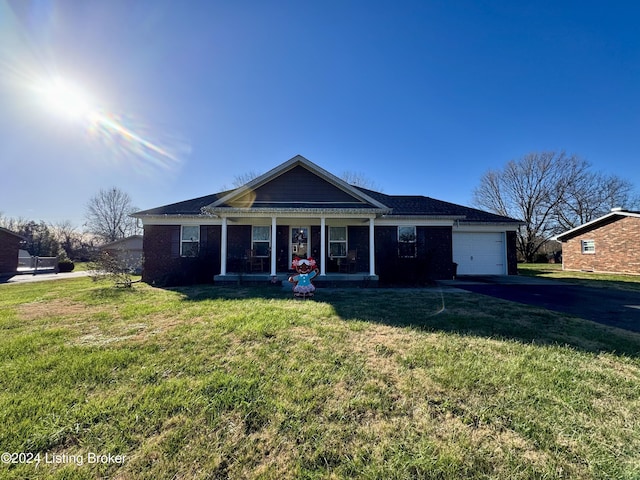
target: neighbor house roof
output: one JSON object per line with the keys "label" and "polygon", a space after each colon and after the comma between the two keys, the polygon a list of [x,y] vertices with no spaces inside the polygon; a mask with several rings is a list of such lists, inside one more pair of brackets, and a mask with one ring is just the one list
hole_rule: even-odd
{"label": "neighbor house roof", "polygon": [[248,211],[292,210],[313,211],[348,210],[356,212],[370,212],[390,216],[421,216],[446,218],[464,222],[498,223],[521,224],[518,220],[468,207],[417,195],[389,195],[349,184],[299,155],[239,188],[138,212],[133,217],[162,216],[196,216],[209,213],[221,213],[235,210]]}
{"label": "neighbor house roof", "polygon": [[12,231],[2,227],[0,227],[0,232],[14,236],[24,241],[26,238]]}
{"label": "neighbor house roof", "polygon": [[132,247],[142,248],[142,243],[143,239],[142,235],[133,235],[128,237],[122,238],[101,246],[98,248],[103,249],[118,248],[127,247],[131,248]]}
{"label": "neighbor house roof", "polygon": [[625,217],[633,217],[640,218],[640,211],[625,210],[620,208],[614,208],[608,213],[591,221],[574,228],[566,231],[555,237],[557,240],[562,242],[582,233],[598,228],[606,224],[611,223]]}

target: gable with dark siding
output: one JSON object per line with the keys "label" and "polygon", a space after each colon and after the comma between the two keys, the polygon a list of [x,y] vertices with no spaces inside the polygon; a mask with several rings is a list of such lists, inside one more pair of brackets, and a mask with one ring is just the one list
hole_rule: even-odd
{"label": "gable with dark siding", "polygon": [[293,169],[274,179],[256,190],[256,202],[290,202],[292,201],[305,203],[324,202],[330,203],[334,202],[341,203],[364,203],[355,198],[350,194],[333,185],[301,166],[298,166]]}
{"label": "gable with dark siding", "polygon": [[325,206],[329,207],[350,208],[364,207],[369,208],[374,208],[374,206],[364,202],[320,177],[302,166],[298,165],[292,169],[272,179],[268,182],[244,194],[221,206],[246,208],[251,207],[261,208],[268,207],[274,208],[303,206],[304,208]]}

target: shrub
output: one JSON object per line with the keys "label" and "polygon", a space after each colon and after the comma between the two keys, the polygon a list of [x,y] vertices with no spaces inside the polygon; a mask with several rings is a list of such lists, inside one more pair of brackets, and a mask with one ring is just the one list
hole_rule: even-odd
{"label": "shrub", "polygon": [[540,253],[535,255],[533,263],[548,263],[549,259],[549,255],[545,253]]}
{"label": "shrub", "polygon": [[70,260],[60,260],[58,264],[58,271],[62,273],[70,272],[74,270],[75,266],[73,262]]}
{"label": "shrub", "polygon": [[132,277],[133,268],[124,260],[120,259],[116,256],[112,255],[105,251],[99,253],[89,267],[92,273],[90,276],[94,281],[109,280],[114,282],[115,286],[120,286],[130,288],[133,282]]}

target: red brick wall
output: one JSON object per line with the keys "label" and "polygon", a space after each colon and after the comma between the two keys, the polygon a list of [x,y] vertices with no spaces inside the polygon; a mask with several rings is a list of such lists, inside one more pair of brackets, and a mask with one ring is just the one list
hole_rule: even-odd
{"label": "red brick wall", "polygon": [[[563,268],[567,270],[581,270],[622,273],[640,274],[640,218],[632,217],[619,217],[616,221],[604,225],[570,239],[562,245]],[[582,253],[581,240],[595,240],[595,253]]]}
{"label": "red brick wall", "polygon": [[145,225],[143,241],[144,257],[142,280],[148,283],[159,286],[187,285],[198,283],[213,283],[213,277],[220,272],[220,248],[221,226],[200,226],[200,247],[197,257],[190,258],[180,257],[180,225]]}
{"label": "red brick wall", "polygon": [[17,271],[18,263],[18,253],[20,242],[20,238],[11,234],[0,230],[0,274],[7,273],[14,273]]}
{"label": "red brick wall", "polygon": [[516,231],[506,231],[507,265],[507,275],[518,275],[517,260],[517,248]]}

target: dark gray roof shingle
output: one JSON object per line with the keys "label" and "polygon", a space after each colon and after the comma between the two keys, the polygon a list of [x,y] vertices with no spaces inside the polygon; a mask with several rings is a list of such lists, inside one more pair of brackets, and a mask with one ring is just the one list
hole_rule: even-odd
{"label": "dark gray roof shingle", "polygon": [[388,195],[362,188],[356,187],[364,193],[393,209],[392,215],[398,215],[409,216],[413,215],[420,216],[463,216],[465,221],[495,223],[521,223],[520,221],[511,218],[472,208],[423,196],[393,195]]}
{"label": "dark gray roof shingle", "polygon": [[[406,216],[430,216],[461,217],[461,221],[496,223],[521,223],[517,220],[472,208],[423,196],[411,195],[389,195],[359,187],[353,187],[393,210],[391,215]],[[159,215],[200,215],[203,207],[210,205],[232,191],[224,191],[213,194],[138,212],[134,216]],[[285,208],[311,208],[313,205],[304,205],[293,203],[286,205],[281,204],[273,205],[259,205],[264,208],[272,207]],[[344,205],[345,208],[353,208],[352,205]],[[341,207],[332,205],[332,209]]]}
{"label": "dark gray roof shingle", "polygon": [[213,203],[225,195],[229,193],[229,191],[225,191],[193,199],[171,204],[150,209],[137,212],[134,214],[135,216],[156,215],[197,215],[201,214],[201,209]]}

